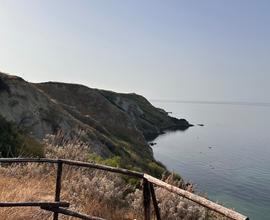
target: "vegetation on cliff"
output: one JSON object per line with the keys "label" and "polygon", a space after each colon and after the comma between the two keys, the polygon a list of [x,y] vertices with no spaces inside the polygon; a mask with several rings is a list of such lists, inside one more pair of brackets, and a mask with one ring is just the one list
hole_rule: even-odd
{"label": "vegetation on cliff", "polygon": [[44,156],[43,147],[43,145],[41,144],[36,140],[32,138],[26,134],[15,125],[15,124],[8,122],[0,115],[0,156],[3,157],[7,157],[28,156],[32,156],[36,157],[36,156],[40,157]]}

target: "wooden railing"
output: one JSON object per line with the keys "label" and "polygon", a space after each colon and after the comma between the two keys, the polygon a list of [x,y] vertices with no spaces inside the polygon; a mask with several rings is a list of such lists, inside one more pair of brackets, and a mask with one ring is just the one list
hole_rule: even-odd
{"label": "wooden railing", "polygon": [[88,168],[92,168],[125,175],[141,179],[143,179],[143,195],[144,217],[145,220],[150,220],[150,216],[151,212],[150,207],[152,201],[155,213],[156,219],[161,220],[160,212],[156,198],[154,187],[153,185],[166,189],[169,191],[179,195],[198,204],[218,213],[234,220],[248,220],[249,218],[233,210],[224,207],[205,198],[199,196],[192,193],[166,183],[147,174],[142,173],[125,169],[112,167],[98,164],[62,159],[31,158],[0,158],[0,163],[49,163],[57,165],[56,179],[55,192],[55,201],[53,202],[0,202],[0,207],[23,207],[36,206],[40,208],[54,213],[53,218],[54,220],[58,220],[59,213],[64,215],[76,217],[81,219],[90,220],[105,220],[98,217],[90,216],[66,209],[70,206],[68,202],[61,201],[61,187],[62,171],[63,165],[75,166]]}

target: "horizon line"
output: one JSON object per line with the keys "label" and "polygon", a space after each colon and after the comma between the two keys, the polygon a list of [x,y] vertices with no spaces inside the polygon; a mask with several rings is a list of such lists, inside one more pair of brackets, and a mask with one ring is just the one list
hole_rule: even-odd
{"label": "horizon line", "polygon": [[235,101],[216,101],[194,100],[183,100],[165,99],[149,99],[150,102],[155,102],[172,103],[179,103],[196,104],[203,104],[228,105],[238,105],[255,106],[259,106],[270,107],[270,102],[253,102]]}

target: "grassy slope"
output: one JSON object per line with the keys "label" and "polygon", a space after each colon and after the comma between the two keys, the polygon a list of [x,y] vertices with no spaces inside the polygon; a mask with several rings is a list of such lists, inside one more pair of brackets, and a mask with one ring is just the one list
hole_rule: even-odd
{"label": "grassy slope", "polygon": [[154,160],[151,148],[148,145],[141,131],[137,129],[133,121],[126,112],[121,111],[118,107],[114,105],[97,90],[80,85],[60,83],[50,83],[34,84],[40,89],[44,91],[48,96],[57,101],[59,105],[79,121],[89,126],[94,128],[98,131],[97,135],[106,137],[108,141],[105,143],[112,153],[109,157],[100,155],[92,155],[92,158],[99,162],[103,160],[107,163],[110,163],[125,168],[147,172],[159,177],[165,171],[165,167]]}

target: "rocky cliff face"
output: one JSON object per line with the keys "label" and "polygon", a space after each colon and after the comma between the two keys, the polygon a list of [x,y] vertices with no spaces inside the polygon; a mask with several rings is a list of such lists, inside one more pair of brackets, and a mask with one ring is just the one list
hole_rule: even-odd
{"label": "rocky cliff face", "polygon": [[174,129],[184,130],[191,126],[185,119],[179,119],[172,117],[170,117],[166,111],[162,109],[154,107],[147,99],[142,96],[138,95],[134,93],[130,94],[125,94],[117,93],[109,91],[100,90],[99,92],[107,98],[112,104],[116,106],[121,110],[127,113],[132,121],[136,126],[143,134],[146,139],[150,140],[156,137],[160,134],[164,132],[165,130]]}
{"label": "rocky cliff face", "polygon": [[118,108],[117,106],[112,104],[109,100],[100,93],[99,90],[93,89],[80,85],[69,84],[61,83],[43,83],[41,84],[36,84],[37,87],[45,92],[49,96],[56,100],[59,105],[68,112],[75,118],[81,121],[107,135],[116,137],[125,141],[140,145],[145,144],[145,140],[142,133],[136,126],[127,113]]}
{"label": "rocky cliff face", "polygon": [[186,129],[190,125],[185,119],[179,120],[168,116],[166,112],[151,105],[144,97],[134,94],[123,94],[89,88],[85,86],[80,85],[50,82],[38,84],[29,83],[18,77],[0,73],[0,113],[6,120],[14,122],[21,128],[25,129],[32,137],[41,140],[48,134],[53,134],[60,131],[71,137],[78,137],[85,142],[89,143],[90,151],[105,158],[109,158],[116,155],[121,157],[128,166],[134,166],[144,170],[149,170],[149,164],[161,167],[154,160],[151,149],[146,140],[161,133],[165,129],[176,127],[174,128]]}
{"label": "rocky cliff face", "polygon": [[112,152],[108,149],[104,143],[106,143],[106,137],[105,137],[93,128],[78,120],[66,111],[54,100],[36,86],[23,80],[21,78],[0,73],[0,82],[1,86],[0,93],[0,114],[7,120],[16,123],[18,127],[23,129],[33,137],[41,141],[48,134],[53,134],[60,130],[69,136],[72,137],[80,135],[81,136],[91,143],[93,150],[99,154],[106,156],[112,155]]}

